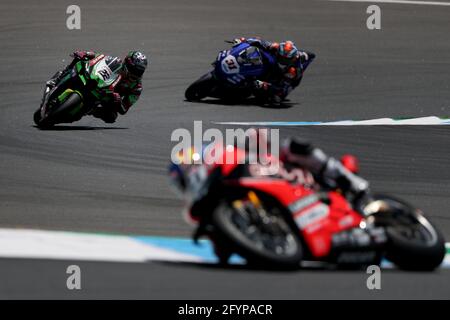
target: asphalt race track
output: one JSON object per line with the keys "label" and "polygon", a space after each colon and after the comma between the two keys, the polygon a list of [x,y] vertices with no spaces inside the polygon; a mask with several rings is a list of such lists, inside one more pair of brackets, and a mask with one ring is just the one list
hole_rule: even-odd
{"label": "asphalt race track", "polygon": [[[170,135],[175,128],[192,129],[194,120],[202,120],[205,127],[217,126],[212,122],[233,121],[326,121],[434,116],[445,117],[450,115],[450,7],[397,4],[379,4],[382,10],[382,30],[370,31],[366,28],[366,3],[315,1],[209,1],[154,0],[148,1],[77,1],[82,11],[82,30],[66,29],[66,11],[69,1],[36,2],[3,0],[0,4],[0,180],[0,228],[23,228],[101,233],[177,236],[189,237],[192,229],[181,218],[182,203],[170,189],[166,173],[172,146]],[[237,267],[227,269],[195,264],[154,263],[121,263],[12,259],[0,259],[0,298],[73,298],[224,299],[409,298],[450,298],[450,270],[442,269],[430,274],[384,270],[381,291],[368,291],[365,271],[345,271],[304,270],[289,273],[248,270]],[[315,142],[330,154],[352,153],[360,157],[363,175],[371,181],[373,190],[394,194],[422,207],[450,240],[450,213],[448,208],[450,195],[450,128],[446,126],[355,126],[351,127],[302,127],[281,129],[282,136],[299,135]],[[55,71],[68,63],[68,54],[77,49],[91,49],[122,56],[135,47],[149,54],[151,63],[144,77],[144,93],[134,109],[111,126],[89,116],[76,123],[45,132],[33,126],[32,115],[39,104],[44,83]],[[255,34],[274,40],[289,38],[299,42],[301,47],[317,53],[317,59],[307,71],[301,87],[291,94],[289,105],[281,110],[250,105],[223,105],[219,103],[189,103],[184,100],[184,88],[208,70],[218,51],[228,46],[222,40]],[[83,289],[75,292],[66,289],[66,266],[75,263],[83,269]]]}

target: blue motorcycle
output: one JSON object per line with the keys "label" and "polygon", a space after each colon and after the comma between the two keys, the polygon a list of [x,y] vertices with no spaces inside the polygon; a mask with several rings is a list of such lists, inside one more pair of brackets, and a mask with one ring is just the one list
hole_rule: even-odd
{"label": "blue motorcycle", "polygon": [[249,97],[252,93],[253,89],[251,85],[255,79],[262,80],[268,78],[272,70],[276,69],[276,59],[270,54],[246,43],[242,42],[227,50],[220,51],[216,59],[212,64],[214,69],[203,76],[188,87],[184,95],[188,101],[199,101],[206,97],[218,98],[228,100],[234,100]]}

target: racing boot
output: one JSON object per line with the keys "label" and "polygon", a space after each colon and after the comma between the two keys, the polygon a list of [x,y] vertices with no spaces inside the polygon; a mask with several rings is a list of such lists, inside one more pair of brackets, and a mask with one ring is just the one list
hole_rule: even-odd
{"label": "racing boot", "polygon": [[359,198],[368,192],[369,186],[368,181],[354,174],[344,167],[341,162],[333,158],[329,158],[325,166],[322,171],[322,181],[327,185],[333,188],[338,188],[344,191],[345,193],[350,192],[355,198]]}
{"label": "racing boot", "polygon": [[114,123],[118,117],[118,113],[114,110],[111,109],[113,108],[103,107],[98,107],[98,106],[94,108],[93,109],[89,114],[104,121],[106,123]]}
{"label": "racing boot", "polygon": [[311,172],[320,184],[331,189],[341,189],[342,191],[351,193],[357,198],[368,192],[369,187],[369,182],[346,169],[342,163],[331,157],[329,157],[320,149],[314,147],[308,142],[296,138],[292,138],[284,141],[281,151],[281,159],[289,163],[297,165]]}

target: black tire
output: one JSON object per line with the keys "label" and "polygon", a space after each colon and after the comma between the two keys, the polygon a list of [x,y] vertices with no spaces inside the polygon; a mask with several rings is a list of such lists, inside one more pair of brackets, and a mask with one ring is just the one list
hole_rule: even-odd
{"label": "black tire", "polygon": [[[78,93],[72,93],[61,105],[57,107],[50,111],[50,112],[45,119],[40,119],[36,124],[41,128],[49,128],[55,124],[60,123],[73,122],[73,119],[70,119],[69,112],[81,103],[82,103],[82,99]],[[40,118],[40,114],[39,117]]]}
{"label": "black tire", "polygon": [[213,72],[209,72],[190,85],[185,92],[185,96],[186,100],[191,101],[199,101],[204,98],[210,95],[213,90],[217,85],[217,83],[212,73]]}
{"label": "black tire", "polygon": [[[436,269],[442,262],[446,254],[445,239],[439,231],[423,214],[420,210],[414,208],[404,201],[388,196],[376,196],[376,200],[385,201],[396,208],[394,209],[374,214],[376,225],[385,227],[388,238],[388,242],[386,250],[386,258],[395,264],[401,269],[407,270],[426,271],[430,271]],[[411,232],[416,237],[421,237],[425,239],[417,239],[411,238]]]}
{"label": "black tire", "polygon": [[45,119],[46,120],[42,120],[41,114],[41,110],[39,108],[34,114],[33,118],[36,125],[37,126],[41,129],[46,129],[50,128],[55,124]]}
{"label": "black tire", "polygon": [[227,250],[237,253],[245,259],[249,265],[260,268],[295,269],[299,268],[303,257],[303,245],[299,235],[300,231],[293,226],[285,217],[281,217],[280,222],[284,223],[284,230],[288,232],[286,236],[289,240],[289,252],[285,254],[279,254],[261,247],[247,237],[237,226],[232,220],[231,215],[236,212],[229,202],[224,201],[217,206],[212,215],[212,223],[217,236],[221,238],[221,242],[228,244]]}
{"label": "black tire", "polygon": [[39,108],[40,109],[36,110],[33,116],[34,123],[38,126],[39,126],[41,119],[41,109]]}

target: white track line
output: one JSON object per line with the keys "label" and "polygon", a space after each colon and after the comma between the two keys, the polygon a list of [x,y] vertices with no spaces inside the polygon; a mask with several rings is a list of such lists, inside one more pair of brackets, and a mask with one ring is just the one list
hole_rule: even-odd
{"label": "white track line", "polygon": [[359,2],[370,3],[374,4],[377,3],[398,4],[419,5],[423,5],[444,6],[450,6],[450,2],[446,2],[426,1],[420,1],[400,0],[329,0],[327,1],[342,2]]}
{"label": "white track line", "polygon": [[212,123],[223,125],[232,125],[255,126],[304,126],[309,125],[332,126],[348,126],[375,125],[450,125],[450,119],[444,119],[434,116],[427,116],[418,118],[400,119],[384,118],[365,120],[350,120],[326,122],[316,121],[278,121],[270,122],[272,121],[260,122],[214,122]]}
{"label": "white track line", "polygon": [[125,262],[144,262],[149,260],[180,261],[200,262],[202,260],[195,256],[142,243],[127,236],[115,236],[96,234],[89,234],[55,231],[34,230],[20,229],[0,229],[0,257],[13,258],[72,260],[106,261]]}
{"label": "white track line", "polygon": [[[72,232],[22,229],[7,229],[0,228],[0,258],[44,259],[116,262],[128,262],[137,263],[151,261],[162,261],[183,262],[212,263],[200,256],[175,249],[169,249],[148,243],[144,243],[130,236],[76,233]],[[440,268],[450,268],[450,254],[448,254]],[[306,261],[301,265],[308,266],[319,265],[323,263]],[[392,264],[386,261],[382,263],[382,268],[394,268]]]}

